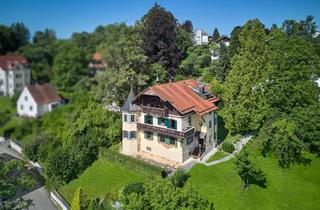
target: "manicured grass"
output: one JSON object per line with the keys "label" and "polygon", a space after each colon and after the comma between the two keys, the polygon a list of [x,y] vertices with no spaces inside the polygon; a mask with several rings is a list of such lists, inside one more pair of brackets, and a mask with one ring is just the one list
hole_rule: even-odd
{"label": "manicured grass", "polygon": [[82,187],[82,188],[89,198],[105,197],[109,193],[113,195],[117,195],[120,189],[126,185],[132,182],[137,181],[144,182],[148,180],[145,176],[135,173],[117,164],[111,162],[102,157],[92,164],[78,179],[74,180],[68,184],[59,189],[59,191],[68,202],[71,203],[74,192],[78,187]]}
{"label": "manicured grass", "polygon": [[262,188],[252,184],[246,191],[242,191],[240,179],[237,173],[232,159],[226,162],[209,167],[198,164],[189,172],[190,176],[189,181],[195,188],[210,200],[214,202],[216,209],[222,210],[227,209],[254,209],[264,210],[309,209],[319,209],[320,203],[320,177],[319,173],[320,169],[320,158],[310,155],[308,156],[313,160],[309,166],[296,165],[288,169],[283,169],[278,166],[277,160],[269,157],[264,158],[258,154],[255,158],[267,176],[267,188]]}
{"label": "manicured grass", "polygon": [[213,156],[211,156],[207,162],[209,162],[220,159],[228,155],[228,154],[221,150],[217,151]]}

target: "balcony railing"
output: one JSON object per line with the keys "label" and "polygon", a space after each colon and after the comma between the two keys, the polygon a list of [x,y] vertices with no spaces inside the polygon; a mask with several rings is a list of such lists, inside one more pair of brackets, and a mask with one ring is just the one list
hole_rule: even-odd
{"label": "balcony railing", "polygon": [[167,109],[153,107],[143,106],[142,108],[142,112],[150,114],[156,114],[162,116],[168,116],[169,112],[169,110]]}
{"label": "balcony railing", "polygon": [[178,138],[185,138],[194,134],[194,128],[192,127],[187,130],[180,132],[182,131],[179,131],[171,129],[160,127],[147,124],[139,123],[137,123],[137,127],[146,131],[154,132],[170,136]]}

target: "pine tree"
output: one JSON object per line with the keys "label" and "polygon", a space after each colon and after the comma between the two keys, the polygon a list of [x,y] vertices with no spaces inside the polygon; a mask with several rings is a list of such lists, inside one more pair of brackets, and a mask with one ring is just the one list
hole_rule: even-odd
{"label": "pine tree", "polygon": [[88,201],[87,197],[83,192],[81,187],[79,187],[75,192],[74,196],[73,197],[71,208],[71,210],[85,210],[87,209],[89,204],[89,199]]}
{"label": "pine tree", "polygon": [[220,38],[220,34],[217,28],[215,28],[212,35],[213,40],[215,41]]}

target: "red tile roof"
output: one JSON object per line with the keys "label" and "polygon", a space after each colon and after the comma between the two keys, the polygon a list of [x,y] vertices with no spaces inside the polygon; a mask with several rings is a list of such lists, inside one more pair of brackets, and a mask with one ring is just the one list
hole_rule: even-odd
{"label": "red tile roof", "polygon": [[4,70],[10,70],[14,65],[19,64],[23,64],[27,63],[27,59],[25,57],[18,55],[3,55],[5,56],[0,56],[0,68],[2,68]]}
{"label": "red tile roof", "polygon": [[51,103],[53,102],[62,100],[62,98],[57,92],[54,86],[48,83],[40,85],[39,84],[31,85],[27,86],[28,89],[30,93],[38,105],[39,104],[44,104]]}
{"label": "red tile roof", "polygon": [[102,56],[99,52],[95,52],[92,56],[92,60],[97,61],[101,61],[102,60]]}
{"label": "red tile roof", "polygon": [[[148,88],[144,90],[141,94],[150,95],[155,95],[159,96],[162,100],[170,102],[175,109],[176,109],[182,114],[184,114],[193,111],[197,112],[201,116],[218,109],[218,107],[213,103],[213,98],[215,102],[219,100],[217,97],[205,99],[198,95],[193,89],[199,88],[200,83],[194,80],[184,80],[180,81],[173,83],[168,83],[159,85],[155,85]],[[205,85],[205,90],[209,89]]]}

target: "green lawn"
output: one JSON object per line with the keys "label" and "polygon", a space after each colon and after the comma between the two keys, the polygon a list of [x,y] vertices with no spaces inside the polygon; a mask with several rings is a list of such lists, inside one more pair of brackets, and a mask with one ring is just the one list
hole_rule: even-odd
{"label": "green lawn", "polygon": [[118,193],[121,188],[127,184],[135,181],[139,181],[143,182],[147,181],[147,178],[143,176],[133,172],[117,164],[109,162],[109,161],[102,157],[101,157],[81,175],[78,179],[74,180],[68,184],[59,189],[59,191],[70,204],[74,193],[74,192],[78,187],[82,187],[82,188],[89,198],[104,197],[108,192],[114,195]]}
{"label": "green lawn", "polygon": [[221,150],[217,151],[213,156],[211,156],[207,162],[209,162],[220,159],[228,155],[228,154]]}
{"label": "green lawn", "polygon": [[240,179],[235,170],[233,160],[209,167],[198,164],[189,172],[191,176],[189,180],[193,186],[210,200],[214,202],[216,209],[220,210],[229,209],[240,209],[249,210],[254,209],[265,210],[308,209],[319,209],[320,203],[320,158],[309,155],[312,160],[311,165],[307,166],[296,165],[288,169],[281,169],[278,165],[276,160],[270,157],[264,158],[260,156],[255,157],[262,169],[267,174],[267,188],[262,188],[252,184],[247,191],[242,192]]}

